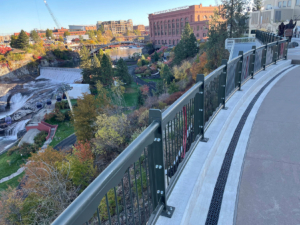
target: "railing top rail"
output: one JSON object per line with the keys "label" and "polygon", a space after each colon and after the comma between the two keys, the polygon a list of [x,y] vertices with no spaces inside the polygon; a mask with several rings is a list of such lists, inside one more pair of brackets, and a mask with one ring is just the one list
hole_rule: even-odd
{"label": "railing top rail", "polygon": [[234,61],[242,57],[240,54],[239,56],[238,56],[234,58],[227,62],[229,63],[226,64],[229,64]]}
{"label": "railing top rail", "polygon": [[254,50],[260,50],[258,49],[264,48],[267,46],[263,45],[259,47]]}
{"label": "railing top rail", "polygon": [[213,78],[214,80],[214,78],[218,73],[221,69],[222,71],[226,65],[223,65],[219,67],[213,71],[205,77],[205,83],[209,83]]}
{"label": "railing top rail", "polygon": [[162,127],[163,127],[171,120],[177,115],[175,114],[182,110],[182,107],[188,103],[191,99],[195,97],[196,93],[200,92],[199,91],[199,89],[202,84],[201,80],[200,82],[197,83],[185,93],[163,112],[162,117]]}
{"label": "railing top rail", "polygon": [[272,46],[277,44],[277,41],[274,42],[266,44],[268,45],[266,46]]}
{"label": "railing top rail", "polygon": [[83,192],[76,198],[52,224],[55,225],[68,225],[77,224],[83,224],[91,218],[95,212],[105,194],[112,188],[118,185],[123,177],[125,172],[130,166],[132,164],[138,160],[144,150],[145,147],[151,144],[154,140],[155,132],[160,126],[159,122],[154,121],[110,164]]}
{"label": "railing top rail", "polygon": [[255,52],[254,51],[254,49],[252,49],[248,51],[244,53],[242,54],[245,55]]}

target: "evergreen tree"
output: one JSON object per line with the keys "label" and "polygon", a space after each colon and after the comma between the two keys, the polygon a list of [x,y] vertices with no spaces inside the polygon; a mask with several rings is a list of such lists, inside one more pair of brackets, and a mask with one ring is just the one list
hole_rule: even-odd
{"label": "evergreen tree", "polygon": [[165,82],[168,84],[169,84],[173,81],[174,77],[171,71],[168,66],[169,65],[165,65],[162,69],[161,77],[164,81]]}
{"label": "evergreen tree", "polygon": [[30,34],[30,36],[33,40],[33,41],[37,43],[38,42],[40,41],[40,38],[38,34],[35,30],[32,30]]}
{"label": "evergreen tree", "polygon": [[111,85],[113,82],[113,73],[111,61],[110,62],[109,55],[108,57],[105,53],[102,58],[101,65],[101,77],[100,81],[105,85]]}
{"label": "evergreen tree", "polygon": [[116,74],[116,76],[120,77],[121,80],[127,85],[131,83],[132,79],[129,73],[128,72],[128,68],[125,62],[122,58],[120,58],[117,63]]}
{"label": "evergreen tree", "polygon": [[155,52],[152,56],[151,58],[153,62],[157,62],[159,60],[159,56],[157,52],[155,50]]}
{"label": "evergreen tree", "polygon": [[182,33],[180,42],[176,45],[174,52],[175,54],[174,63],[176,64],[180,64],[182,60],[183,60],[189,57],[194,57],[197,53],[198,52],[197,41],[192,29],[189,24],[190,23],[186,23],[184,29],[183,33]]}
{"label": "evergreen tree", "polygon": [[24,30],[21,30],[21,31],[18,37],[17,44],[18,48],[22,49],[26,49],[24,48],[28,47],[29,43],[29,39],[27,35]]}
{"label": "evergreen tree", "polygon": [[215,69],[221,65],[222,58],[223,59],[229,58],[228,57],[228,52],[225,48],[225,41],[228,36],[227,27],[226,28],[226,23],[221,23],[219,22],[220,18],[220,16],[216,11],[210,23],[210,28],[208,31],[208,41],[205,43],[206,47],[206,51],[208,63],[206,64],[206,68],[210,71]]}
{"label": "evergreen tree", "polygon": [[104,53],[102,49],[100,49],[97,55],[98,58],[101,63],[102,58]]}
{"label": "evergreen tree", "polygon": [[99,59],[96,55],[95,53],[93,56],[93,60],[92,65],[94,69],[99,69],[101,66]]}
{"label": "evergreen tree", "polygon": [[164,89],[165,90],[163,81],[161,81],[157,83],[156,86],[156,91],[153,92],[155,93],[152,93],[156,96],[159,96],[164,93]]}
{"label": "evergreen tree", "polygon": [[139,88],[138,90],[138,97],[137,102],[139,106],[145,105],[144,104],[144,100],[145,102],[144,97],[141,90]]}
{"label": "evergreen tree", "polygon": [[80,64],[80,68],[89,68],[90,66],[90,55],[88,50],[84,45],[80,51],[80,57],[81,59]]}
{"label": "evergreen tree", "polygon": [[46,32],[46,36],[49,40],[50,37],[51,39],[53,34],[52,30],[47,29]]}
{"label": "evergreen tree", "polygon": [[178,86],[175,82],[175,80],[173,80],[173,83],[172,81],[168,87],[168,93],[171,94],[172,94],[179,91],[179,87]]}
{"label": "evergreen tree", "polygon": [[248,28],[247,19],[249,18],[248,13],[245,13],[246,8],[247,6],[245,1],[243,0],[222,0],[222,9],[221,13],[222,17],[226,20],[226,23],[229,28],[229,38],[236,38],[240,37],[245,33]]}

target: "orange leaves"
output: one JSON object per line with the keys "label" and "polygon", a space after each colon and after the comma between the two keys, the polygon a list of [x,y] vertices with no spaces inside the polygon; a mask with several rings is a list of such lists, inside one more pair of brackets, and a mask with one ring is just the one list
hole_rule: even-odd
{"label": "orange leaves", "polygon": [[206,68],[207,60],[207,56],[205,52],[199,57],[199,62],[194,62],[193,65],[191,69],[192,76],[195,81],[196,79],[197,74],[204,74],[208,73],[208,69]]}
{"label": "orange leaves", "polygon": [[76,157],[81,161],[79,162],[84,162],[89,160],[93,160],[93,154],[91,149],[91,145],[90,142],[87,141],[87,142],[78,141],[78,143],[76,143],[73,149],[73,152]]}

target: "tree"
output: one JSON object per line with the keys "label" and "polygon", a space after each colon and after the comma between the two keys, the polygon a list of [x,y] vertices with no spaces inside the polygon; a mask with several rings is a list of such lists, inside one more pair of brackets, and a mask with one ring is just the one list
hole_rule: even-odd
{"label": "tree", "polygon": [[111,30],[106,30],[105,33],[105,35],[111,39],[113,38],[113,34]]}
{"label": "tree", "polygon": [[172,94],[179,91],[179,87],[175,82],[175,80],[172,81],[174,82],[171,82],[168,88],[168,93],[171,94]]}
{"label": "tree", "polygon": [[91,30],[87,31],[86,34],[88,34],[90,39],[93,40],[95,39],[95,33]]}
{"label": "tree", "polygon": [[101,24],[98,28],[98,32],[99,31],[103,34],[105,32],[104,27],[105,26]]}
{"label": "tree", "polygon": [[137,36],[141,36],[141,32],[138,30],[134,30],[134,34]]}
{"label": "tree", "polygon": [[104,53],[101,62],[101,82],[105,85],[111,85],[113,82],[113,72],[111,62],[109,58],[110,57],[105,54]]}
{"label": "tree", "polygon": [[222,0],[222,8],[221,12],[222,18],[226,19],[226,23],[229,28],[229,38],[236,38],[241,37],[241,35],[245,33],[248,28],[247,20],[249,19],[248,13],[245,13],[246,7],[246,2],[243,0]]}
{"label": "tree", "polygon": [[80,68],[89,68],[90,66],[90,55],[88,50],[84,45],[80,51],[80,57],[81,59],[80,64]]}
{"label": "tree", "polygon": [[36,44],[38,42],[40,41],[40,38],[38,34],[35,30],[32,30],[30,34],[30,36]]}
{"label": "tree", "polygon": [[158,82],[156,85],[156,89],[153,94],[156,96],[159,96],[165,92],[164,82],[162,81]]}
{"label": "tree", "polygon": [[125,34],[125,36],[130,36],[130,31],[128,29]]}
{"label": "tree", "polygon": [[168,84],[170,84],[174,78],[174,77],[168,66],[169,65],[165,65],[165,67],[164,65],[161,71],[161,77],[165,83],[166,82]]}
{"label": "tree", "polygon": [[131,84],[132,80],[132,79],[128,71],[128,68],[125,62],[122,58],[120,58],[117,63],[116,74],[116,76],[120,77],[121,80],[127,85]]}
{"label": "tree", "polygon": [[126,115],[122,114],[121,115],[115,114],[117,115],[107,116],[106,114],[102,114],[97,117],[96,125],[97,123],[97,130],[94,143],[96,147],[94,150],[94,154],[105,155],[114,152],[120,153],[124,148],[126,143],[126,140],[130,139],[130,132],[128,132],[129,122]]}
{"label": "tree", "polygon": [[18,36],[17,44],[18,48],[22,49],[26,49],[24,48],[28,47],[29,43],[29,39],[27,35],[24,30],[21,30],[20,34]]}
{"label": "tree", "polygon": [[85,93],[84,92],[83,97],[77,99],[77,107],[74,107],[72,118],[76,134],[77,140],[81,141],[85,141],[90,140],[94,137],[94,133],[96,132],[95,122],[98,114],[98,106],[102,104],[92,95],[90,95]]}
{"label": "tree", "polygon": [[71,35],[69,31],[65,31],[64,33],[64,37],[70,36]]}
{"label": "tree", "polygon": [[92,64],[93,68],[97,70],[100,69],[101,65],[99,59],[95,53],[93,56]]}
{"label": "tree", "polygon": [[208,41],[205,43],[206,47],[207,61],[206,68],[210,71],[214,70],[215,69],[221,65],[221,63],[222,59],[226,59],[228,56],[228,52],[225,48],[225,41],[228,36],[227,28],[226,23],[223,23],[219,22],[221,17],[220,16],[218,12],[215,12],[215,13],[209,25],[210,25],[210,29],[208,31]]}
{"label": "tree", "polygon": [[201,56],[198,57],[198,60],[193,63],[193,67],[192,65],[190,72],[191,71],[193,79],[196,81],[197,74],[204,74],[208,73],[208,70],[206,66],[207,62],[207,56],[205,51]]}
{"label": "tree", "polygon": [[83,35],[79,35],[79,39],[81,43],[83,40],[84,40],[82,36]]}
{"label": "tree", "polygon": [[262,0],[254,0],[253,4],[254,3],[253,11],[260,11],[262,7]]}
{"label": "tree", "polygon": [[145,105],[144,104],[145,100],[141,90],[139,88],[138,91],[138,97],[137,102],[139,106]]}
{"label": "tree", "polygon": [[108,91],[104,88],[103,84],[99,81],[96,82],[97,94],[97,101],[101,104],[98,107],[99,111],[100,110],[106,107],[109,107],[111,103],[111,101],[108,97]]}
{"label": "tree", "polygon": [[180,42],[177,44],[174,50],[175,55],[174,62],[176,64],[180,64],[182,61],[183,60],[189,57],[194,57],[197,53],[198,52],[197,41],[192,29],[189,24],[190,23],[186,23],[184,29],[183,33],[182,33]]}
{"label": "tree", "polygon": [[187,75],[187,68],[188,70],[191,66],[191,63],[188,61],[183,61],[181,65],[179,66],[174,66],[173,69],[173,73],[176,80],[178,81],[186,79]]}
{"label": "tree", "polygon": [[159,56],[157,52],[155,50],[155,52],[152,56],[151,58],[153,62],[157,62],[159,60]]}
{"label": "tree", "polygon": [[60,42],[64,42],[64,40],[62,36],[59,36],[59,40]]}
{"label": "tree", "polygon": [[10,46],[13,48],[18,48],[18,43],[17,43],[18,41],[18,37],[14,35],[11,35],[11,41]]}
{"label": "tree", "polygon": [[46,32],[46,37],[49,38],[47,39],[52,38],[53,34],[52,30],[47,29]]}

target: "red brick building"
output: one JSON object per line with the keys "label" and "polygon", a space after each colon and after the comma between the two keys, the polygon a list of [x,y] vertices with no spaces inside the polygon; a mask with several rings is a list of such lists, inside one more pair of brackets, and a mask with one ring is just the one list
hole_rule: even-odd
{"label": "red brick building", "polygon": [[134,31],[135,30],[138,30],[142,32],[146,31],[145,30],[145,26],[143,25],[137,25],[133,26]]}
{"label": "red brick building", "polygon": [[176,45],[180,41],[182,32],[186,23],[188,22],[194,31],[195,36],[199,40],[203,40],[207,39],[208,24],[209,20],[213,17],[215,10],[220,10],[219,6],[211,6],[205,7],[201,5],[195,5],[182,7],[163,11],[154,13],[149,15],[150,40],[155,44],[160,45]]}

